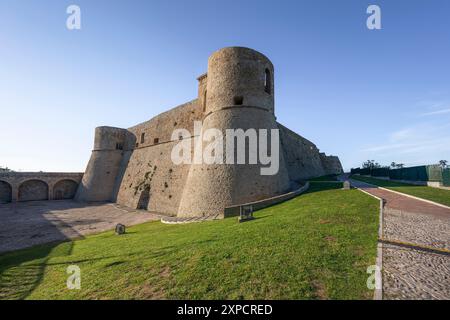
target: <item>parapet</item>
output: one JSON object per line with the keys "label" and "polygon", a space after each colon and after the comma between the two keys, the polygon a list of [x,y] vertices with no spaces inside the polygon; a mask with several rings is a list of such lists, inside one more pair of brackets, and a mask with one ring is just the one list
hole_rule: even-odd
{"label": "parapet", "polygon": [[104,150],[122,150],[126,141],[126,137],[128,132],[126,129],[104,126],[100,126],[95,129],[95,133],[94,148],[95,151]]}

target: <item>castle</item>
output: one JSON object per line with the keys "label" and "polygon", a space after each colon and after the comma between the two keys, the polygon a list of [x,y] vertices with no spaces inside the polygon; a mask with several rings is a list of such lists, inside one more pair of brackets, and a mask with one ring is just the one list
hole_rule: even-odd
{"label": "castle", "polygon": [[[292,182],[325,175],[342,173],[342,167],[338,157],[322,154],[314,144],[278,123],[274,113],[274,68],[269,59],[259,52],[244,47],[228,47],[215,52],[209,57],[207,73],[198,78],[198,98],[161,114],[148,121],[127,129],[108,127],[98,127],[95,131],[94,149],[74,199],[81,201],[112,201],[128,207],[147,210],[180,217],[190,217],[214,215],[223,215],[225,208],[281,195],[292,190]],[[172,148],[182,139],[194,140],[196,136],[173,138],[174,130],[182,128],[193,133],[196,120],[202,122],[202,129],[215,128],[224,131],[231,128],[247,129],[278,129],[280,140],[279,171],[273,175],[260,175],[261,164],[208,164],[200,163],[175,165],[171,159]],[[194,154],[195,143],[191,145]]]}

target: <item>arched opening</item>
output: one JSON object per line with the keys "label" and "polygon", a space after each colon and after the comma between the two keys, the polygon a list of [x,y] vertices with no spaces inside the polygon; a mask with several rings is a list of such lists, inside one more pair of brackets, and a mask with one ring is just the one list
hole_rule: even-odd
{"label": "arched opening", "polygon": [[207,111],[206,110],[206,106],[207,94],[207,90],[205,90],[203,97],[203,107],[202,105],[203,109],[203,112]]}
{"label": "arched opening", "polygon": [[0,204],[4,203],[8,203],[12,201],[12,188],[10,184],[4,181],[0,181]]}
{"label": "arched opening", "polygon": [[266,68],[265,71],[265,83],[264,81],[265,91],[266,93],[271,94],[272,88],[271,74],[270,70]]}
{"label": "arched opening", "polygon": [[18,200],[21,201],[33,201],[48,200],[48,185],[44,181],[38,180],[29,180],[22,183],[19,187],[19,191]]}
{"label": "arched opening", "polygon": [[56,183],[53,189],[53,199],[56,200],[62,200],[73,199],[77,190],[79,184],[74,181],[69,179],[65,179],[60,181]]}

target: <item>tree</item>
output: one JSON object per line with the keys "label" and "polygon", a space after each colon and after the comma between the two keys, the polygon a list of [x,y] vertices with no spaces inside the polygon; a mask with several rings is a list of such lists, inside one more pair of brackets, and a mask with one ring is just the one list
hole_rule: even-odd
{"label": "tree", "polygon": [[400,169],[403,168],[404,168],[404,164],[400,163],[401,164],[396,164],[396,168]]}
{"label": "tree", "polygon": [[378,163],[374,161],[376,160],[367,160],[367,161],[363,163],[362,167],[365,168],[375,169],[376,168],[381,168],[381,165]]}
{"label": "tree", "polygon": [[0,172],[14,172],[6,166],[7,167],[4,167],[0,166]]}
{"label": "tree", "polygon": [[440,160],[439,162],[439,166],[443,169],[447,168],[448,161],[446,160]]}
{"label": "tree", "polygon": [[397,165],[395,162],[392,162],[390,166],[391,168],[395,169]]}

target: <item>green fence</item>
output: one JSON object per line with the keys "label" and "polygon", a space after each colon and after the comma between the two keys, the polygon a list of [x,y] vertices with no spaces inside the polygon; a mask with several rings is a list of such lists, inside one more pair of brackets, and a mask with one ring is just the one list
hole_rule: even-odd
{"label": "green fence", "polygon": [[442,177],[443,175],[443,185],[445,186],[449,186],[450,188],[450,168],[446,168],[448,169],[444,169],[443,172]]}
{"label": "green fence", "polygon": [[398,180],[419,181],[437,181],[442,182],[442,170],[440,166],[436,165],[429,165],[427,166],[421,166],[405,168],[400,169],[390,170],[389,175],[390,179]]}
{"label": "green fence", "polygon": [[391,170],[387,167],[383,168],[369,169],[371,168],[362,168],[352,169],[352,174],[370,175],[376,177],[388,177],[392,180],[419,181],[428,182],[426,181],[435,182],[441,182],[448,187],[450,184],[450,169],[443,169],[438,165],[428,165],[426,166],[420,166],[397,169]]}
{"label": "green fence", "polygon": [[378,177],[389,177],[389,175],[390,169],[386,167],[382,167],[384,168],[380,168],[372,169],[371,172],[371,176]]}

